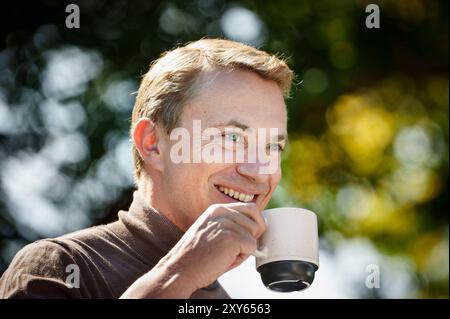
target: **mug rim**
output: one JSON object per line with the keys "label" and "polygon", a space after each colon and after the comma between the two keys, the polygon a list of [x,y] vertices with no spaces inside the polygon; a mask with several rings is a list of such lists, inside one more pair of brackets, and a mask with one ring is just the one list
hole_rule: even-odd
{"label": "mug rim", "polygon": [[314,212],[310,210],[305,208],[288,206],[282,206],[284,207],[279,207],[267,209],[263,210],[263,212],[269,212],[269,213],[276,210],[283,210],[287,209],[291,210],[295,210],[299,212],[312,214],[313,215],[316,217],[317,217],[317,214]]}

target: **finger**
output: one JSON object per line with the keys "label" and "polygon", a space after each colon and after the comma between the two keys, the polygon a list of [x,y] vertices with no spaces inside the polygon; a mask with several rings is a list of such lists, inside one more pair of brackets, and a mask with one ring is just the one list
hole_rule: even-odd
{"label": "finger", "polygon": [[257,247],[257,242],[256,238],[249,233],[247,229],[226,217],[222,217],[219,222],[222,224],[222,229],[227,230],[229,234],[233,237],[233,241],[238,245],[238,252],[241,254],[251,254]]}
{"label": "finger", "polygon": [[253,237],[257,238],[260,232],[260,227],[253,219],[246,215],[236,210],[232,209],[230,209],[230,213],[226,216],[230,218],[232,221],[241,226],[245,228]]}
{"label": "finger", "polygon": [[241,205],[235,205],[231,206],[227,204],[222,205],[218,205],[214,210],[211,216],[214,218],[219,218],[226,217],[231,219],[235,222],[245,227],[254,237],[258,238],[265,230],[265,224],[263,219],[264,226],[254,220],[259,218],[256,216],[259,214],[256,208],[253,213],[249,213],[252,209],[246,208]]}
{"label": "finger", "polygon": [[233,209],[239,211],[239,212],[244,214],[250,218],[258,224],[259,231],[256,235],[256,238],[259,238],[266,230],[267,226],[265,221],[259,209],[256,204],[252,203],[231,203],[229,204],[225,204],[225,206]]}
{"label": "finger", "polygon": [[236,258],[236,260],[232,263],[227,271],[231,270],[237,267],[238,266],[247,259],[250,255],[251,254],[239,254]]}

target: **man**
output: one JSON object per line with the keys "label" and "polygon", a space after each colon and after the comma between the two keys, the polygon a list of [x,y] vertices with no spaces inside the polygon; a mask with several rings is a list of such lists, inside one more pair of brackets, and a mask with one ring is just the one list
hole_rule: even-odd
{"label": "man", "polygon": [[[168,52],[154,62],[142,81],[133,111],[131,133],[137,190],[129,210],[119,212],[119,220],[110,224],[94,227],[56,238],[41,240],[27,246],[18,253],[0,280],[0,298],[228,298],[227,294],[217,281],[218,277],[242,263],[257,247],[257,240],[265,230],[266,225],[261,215],[281,178],[280,154],[287,141],[287,114],[283,96],[290,88],[293,73],[283,61],[272,55],[236,42],[216,39],[203,39]],[[243,151],[248,160],[254,152],[261,154],[262,148],[267,160],[260,156],[254,160],[214,161],[198,160],[198,155],[214,150],[224,156]],[[196,126],[200,125],[202,133],[209,129],[211,134],[201,133],[201,138],[192,142],[192,148],[181,150],[186,161],[173,160],[179,155],[175,129],[181,129],[191,137],[196,135]],[[258,139],[257,149],[249,147],[252,136]],[[275,162],[274,169],[266,170]],[[277,134],[270,135],[274,128]]]}

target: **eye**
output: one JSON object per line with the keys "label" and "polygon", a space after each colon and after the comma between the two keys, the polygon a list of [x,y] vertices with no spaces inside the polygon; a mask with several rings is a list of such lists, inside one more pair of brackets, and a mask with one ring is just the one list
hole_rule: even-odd
{"label": "eye", "polygon": [[235,132],[230,132],[232,133],[227,133],[223,135],[230,141],[236,143],[242,142],[243,137],[239,134]]}
{"label": "eye", "polygon": [[276,143],[271,143],[273,144],[269,144],[268,147],[267,147],[270,152],[276,152],[280,153],[283,152],[284,148],[280,144]]}

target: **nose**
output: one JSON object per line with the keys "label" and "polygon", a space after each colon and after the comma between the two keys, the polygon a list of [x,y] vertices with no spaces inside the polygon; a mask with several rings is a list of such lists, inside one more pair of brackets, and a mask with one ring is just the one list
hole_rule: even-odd
{"label": "nose", "polygon": [[267,183],[270,177],[270,174],[266,173],[264,168],[268,166],[267,165],[257,161],[256,163],[238,163],[237,166],[237,172],[241,175],[247,178],[253,182],[256,183],[260,183],[262,184]]}

